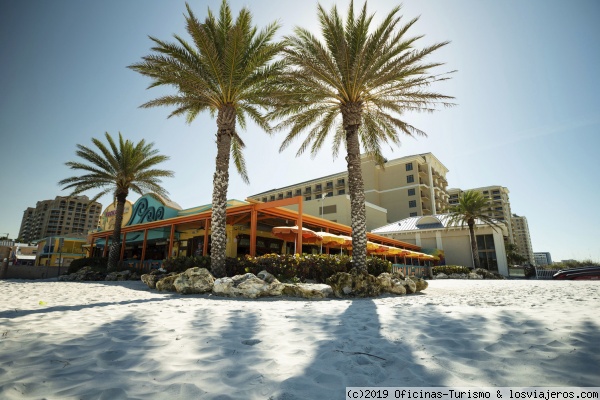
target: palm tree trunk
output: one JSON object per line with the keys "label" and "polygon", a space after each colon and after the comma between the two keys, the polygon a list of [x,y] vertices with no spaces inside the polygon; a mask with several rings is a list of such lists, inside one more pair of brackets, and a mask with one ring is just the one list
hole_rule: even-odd
{"label": "palm tree trunk", "polygon": [[348,180],[351,208],[352,248],[352,259],[353,267],[362,272],[367,273],[366,254],[367,256],[366,216],[364,186],[362,175],[360,153],[360,146],[358,134],[361,123],[362,103],[351,103],[346,105],[342,109],[343,122],[346,135]]}
{"label": "palm tree trunk", "polygon": [[479,259],[477,243],[474,230],[474,221],[468,220],[468,224],[470,235],[472,252],[473,256],[474,268],[476,269],[480,268],[480,261]]}
{"label": "palm tree trunk", "polygon": [[217,138],[217,147],[216,168],[213,179],[212,213],[211,220],[211,271],[215,277],[222,277],[226,275],[226,245],[227,241],[226,230],[226,217],[227,195],[229,176],[228,172],[231,148],[231,142],[235,129],[236,113],[235,109],[231,104],[219,109],[217,120],[217,125],[218,129]]}
{"label": "palm tree trunk", "polygon": [[117,193],[116,198],[117,202],[115,214],[115,226],[113,231],[112,242],[109,249],[109,253],[107,269],[108,272],[116,271],[118,267],[119,257],[120,259],[121,241],[121,228],[123,217],[126,199],[128,193],[126,192],[124,193]]}

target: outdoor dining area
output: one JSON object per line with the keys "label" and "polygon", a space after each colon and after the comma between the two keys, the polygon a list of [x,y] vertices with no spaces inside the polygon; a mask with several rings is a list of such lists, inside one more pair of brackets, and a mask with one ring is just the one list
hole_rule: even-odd
{"label": "outdoor dining area", "polygon": [[[314,245],[320,254],[335,254],[335,252],[351,254],[352,248],[352,239],[350,236],[342,235],[321,231],[316,231],[303,227],[301,229],[297,226],[278,226],[272,228],[272,234],[277,237],[295,244],[298,237],[299,232],[301,232],[302,240],[304,244]],[[377,256],[390,260],[393,265],[393,272],[399,271],[409,276],[414,275],[423,276],[426,270],[432,266],[439,258],[432,255],[416,251],[373,242],[374,241],[367,241],[367,253],[372,256]],[[296,253],[296,247],[293,252]]]}

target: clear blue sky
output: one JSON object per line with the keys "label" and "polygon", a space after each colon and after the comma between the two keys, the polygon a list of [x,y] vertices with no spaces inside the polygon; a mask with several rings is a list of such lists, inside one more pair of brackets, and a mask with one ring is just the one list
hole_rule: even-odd
{"label": "clear blue sky", "polygon": [[[459,106],[430,114],[405,115],[406,119],[429,134],[428,138],[404,139],[402,147],[385,150],[389,159],[431,151],[448,169],[449,187],[469,188],[501,184],[509,189],[512,211],[528,218],[534,251],[550,251],[554,260],[571,258],[600,260],[599,156],[600,98],[600,3],[596,0],[477,0],[405,0],[402,11],[406,18],[422,17],[410,32],[425,35],[419,45],[448,40],[452,42],[430,59],[447,63],[440,71],[458,69],[452,80],[434,88],[455,97]],[[38,201],[66,194],[56,182],[73,174],[63,163],[74,159],[75,143],[89,145],[91,138],[120,132],[135,142],[145,137],[172,159],[165,166],[177,175],[163,183],[173,199],[185,208],[210,203],[214,168],[216,123],[204,114],[188,126],[182,118],[167,119],[169,109],[139,109],[139,105],[169,90],[159,89],[146,90],[149,80],[126,68],[150,52],[150,35],[170,41],[174,33],[187,37],[184,28],[184,1],[148,0],[60,0],[0,0],[0,147],[3,172],[0,176],[0,235],[7,232],[16,238],[24,210]],[[312,160],[308,154],[296,159],[294,146],[279,154],[277,150],[284,133],[271,137],[252,126],[243,134],[251,184],[245,185],[232,169],[228,198],[243,199],[255,193],[345,170],[343,156],[333,161],[327,150]],[[244,5],[250,6],[259,27],[277,19],[282,25],[280,35],[289,34],[295,25],[316,29],[316,1],[230,1],[235,13]],[[205,18],[207,6],[217,11],[221,1],[189,1],[199,18]],[[399,2],[379,0],[367,3],[380,18]],[[105,207],[111,200],[110,196],[100,199]],[[340,0],[338,6],[345,11],[348,3]],[[333,0],[322,1],[328,9]]]}

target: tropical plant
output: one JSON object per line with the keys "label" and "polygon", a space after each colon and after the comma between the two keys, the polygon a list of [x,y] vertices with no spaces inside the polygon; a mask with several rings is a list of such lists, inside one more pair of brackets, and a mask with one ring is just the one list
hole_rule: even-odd
{"label": "tropical plant", "polygon": [[108,267],[109,272],[117,269],[121,245],[121,227],[126,199],[130,190],[141,195],[148,193],[154,193],[168,199],[167,191],[160,186],[161,178],[173,176],[173,172],[154,168],[159,164],[168,160],[168,156],[158,154],[158,150],[153,148],[155,143],[146,143],[144,138],[136,144],[129,140],[124,140],[120,132],[117,144],[107,131],[105,137],[108,143],[108,147],[98,139],[92,137],[92,143],[96,146],[98,151],[82,145],[78,144],[76,153],[83,161],[70,161],[65,163],[70,169],[83,171],[82,175],[67,178],[60,181],[59,185],[64,186],[63,190],[72,189],[71,196],[79,194],[92,189],[103,189],[89,201],[91,205],[103,195],[112,193],[116,202],[115,223],[112,238],[112,243],[109,250]]}
{"label": "tropical plant", "polygon": [[217,152],[213,186],[211,228],[211,263],[213,273],[217,276],[225,276],[226,236],[226,212],[230,154],[243,180],[249,182],[242,152],[245,146],[236,129],[236,122],[244,129],[248,117],[268,133],[271,129],[261,109],[267,109],[272,102],[270,86],[284,62],[273,60],[283,48],[283,43],[272,41],[278,27],[278,23],[272,23],[259,32],[252,24],[252,16],[248,8],[242,8],[234,22],[227,0],[222,1],[218,18],[209,10],[204,23],[199,22],[187,3],[186,28],[192,39],[192,44],[175,34],[176,43],[170,43],[149,37],[157,45],[152,48],[153,54],[143,57],[143,61],[128,67],[153,79],[150,88],[163,85],[174,87],[178,93],[174,95],[166,95],[145,103],[141,107],[170,106],[176,107],[169,117],[185,114],[188,123],[192,122],[200,112],[205,111],[217,116]]}
{"label": "tropical plant", "polygon": [[458,199],[458,204],[450,208],[449,218],[447,228],[459,225],[463,228],[466,223],[469,229],[474,268],[480,268],[480,263],[476,238],[475,236],[474,227],[477,220],[495,230],[500,227],[497,221],[487,215],[487,207],[488,209],[487,199],[479,192],[470,190],[462,193]]}
{"label": "tropical plant", "polygon": [[384,143],[400,144],[400,132],[410,136],[426,134],[398,117],[406,111],[433,111],[440,105],[449,106],[451,97],[426,90],[433,83],[447,78],[430,74],[430,70],[442,64],[424,62],[426,57],[448,43],[439,43],[418,50],[412,47],[421,36],[407,37],[407,31],[416,22],[416,18],[401,26],[398,6],[394,8],[379,25],[371,29],[373,15],[368,15],[366,1],[359,14],[355,15],[353,2],[350,2],[345,24],[335,5],[328,13],[322,6],[318,5],[318,16],[323,42],[308,29],[295,27],[295,35],[286,37],[285,58],[289,65],[284,73],[271,117],[283,119],[276,128],[289,130],[280,148],[281,152],[304,132],[308,132],[298,151],[297,156],[309,149],[314,157],[330,136],[333,142],[333,157],[337,156],[342,145],[345,146],[351,207],[351,220],[353,247],[353,265],[366,272],[366,218],[364,188],[361,170],[361,147],[381,165],[385,162],[379,146]]}
{"label": "tropical plant", "polygon": [[512,243],[505,243],[505,248],[507,256],[507,262],[509,266],[515,265],[516,264],[520,264],[527,260],[527,258],[519,253],[519,250],[517,245]]}

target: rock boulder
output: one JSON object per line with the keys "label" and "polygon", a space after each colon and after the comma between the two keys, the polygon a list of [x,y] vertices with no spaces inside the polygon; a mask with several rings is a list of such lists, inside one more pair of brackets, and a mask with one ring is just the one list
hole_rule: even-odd
{"label": "rock boulder", "polygon": [[174,288],[178,293],[185,294],[198,294],[210,292],[212,291],[213,285],[215,280],[211,273],[205,268],[194,267],[187,270],[177,276],[173,283]]}
{"label": "rock boulder", "polygon": [[284,287],[285,286],[276,279],[269,283],[259,278],[253,274],[248,273],[243,275],[237,275],[231,278],[229,277],[220,278],[215,280],[212,291],[215,295],[231,297],[239,297],[254,298],[270,296],[281,296]]}
{"label": "rock boulder", "polygon": [[284,286],[282,293],[285,296],[302,298],[309,299],[321,299],[331,297],[333,293],[331,286],[325,284],[305,283],[300,284],[283,284]]}
{"label": "rock boulder", "polygon": [[403,274],[397,273],[381,273],[377,278],[380,285],[383,293],[389,293],[399,295],[405,295],[407,291],[404,285],[404,278]]}
{"label": "rock boulder", "polygon": [[332,288],[334,295],[339,298],[346,297],[374,297],[379,296],[382,291],[381,285],[376,277],[360,271],[354,268],[348,273],[339,272],[335,274],[327,279],[327,282]]}

